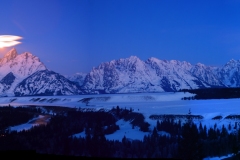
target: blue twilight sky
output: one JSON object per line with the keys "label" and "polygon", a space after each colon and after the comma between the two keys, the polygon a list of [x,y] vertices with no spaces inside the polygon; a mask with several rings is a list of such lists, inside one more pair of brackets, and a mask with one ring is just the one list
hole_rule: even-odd
{"label": "blue twilight sky", "polygon": [[[187,61],[193,64],[200,62],[207,65],[221,66],[231,59],[240,59],[240,1],[236,0],[128,0],[0,0],[0,35],[17,35],[23,37],[22,44],[15,46],[19,54],[27,51],[39,57],[40,59],[49,69],[64,75],[69,75],[79,72],[89,72],[94,66],[98,66],[100,63],[121,58],[127,58],[133,55],[138,56],[141,60],[145,60],[151,57],[155,57],[159,59]],[[0,49],[1,58],[11,48]]]}

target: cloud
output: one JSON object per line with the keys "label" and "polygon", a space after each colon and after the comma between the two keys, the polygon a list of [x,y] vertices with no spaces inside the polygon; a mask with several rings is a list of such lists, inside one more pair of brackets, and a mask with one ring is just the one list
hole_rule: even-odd
{"label": "cloud", "polygon": [[9,35],[0,35],[0,48],[11,47],[21,43],[22,42],[17,41],[23,38],[19,36]]}

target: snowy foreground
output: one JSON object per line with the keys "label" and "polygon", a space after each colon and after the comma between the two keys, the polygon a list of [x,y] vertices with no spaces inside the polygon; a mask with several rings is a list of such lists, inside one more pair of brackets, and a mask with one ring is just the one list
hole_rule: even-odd
{"label": "snowy foreground", "polygon": [[[236,120],[225,119],[226,116],[231,115],[240,115],[240,99],[225,99],[203,100],[182,100],[180,98],[194,96],[190,93],[176,92],[177,93],[169,92],[164,93],[149,93],[127,94],[112,94],[90,95],[62,96],[42,96],[20,97],[4,97],[0,98],[0,105],[3,106],[9,105],[17,107],[18,106],[28,105],[49,106],[60,106],[78,108],[90,108],[98,110],[103,108],[107,110],[117,106],[121,108],[132,108],[136,112],[142,113],[145,117],[145,121],[149,122],[151,131],[156,125],[156,121],[149,118],[150,115],[171,114],[186,115],[191,110],[192,115],[202,115],[204,118],[200,120],[193,120],[198,126],[201,122],[203,126],[205,125],[208,127],[206,128],[213,127],[215,123],[220,130],[223,124],[227,127],[230,123],[232,129],[228,131],[230,132],[234,131],[234,127]],[[133,130],[130,122],[126,122],[120,119],[117,123],[121,129],[112,134],[106,136],[107,139],[116,139],[121,140],[125,134],[125,137],[131,139],[137,139],[142,140],[145,134],[146,135],[150,133],[146,132],[141,132],[136,126]],[[19,131],[22,129],[28,129],[32,127],[36,123],[31,123],[33,119],[26,124],[11,127],[11,130],[15,130]],[[85,132],[72,135],[78,137],[81,136],[85,136]],[[217,116],[222,116],[222,119],[218,120],[211,119]],[[158,134],[170,135],[163,131],[162,131]],[[222,159],[217,157],[212,159]],[[42,118],[40,115],[38,118]]]}
{"label": "snowy foreground", "polygon": [[[98,110],[103,108],[106,109],[112,109],[112,107],[118,106],[121,108],[132,108],[136,112],[142,113],[145,117],[146,121],[155,126],[157,121],[149,119],[149,116],[155,114],[179,114],[184,115],[188,114],[190,108],[192,115],[201,115],[205,118],[201,120],[196,120],[196,123],[200,122],[208,127],[212,127],[216,123],[220,129],[223,124],[227,125],[230,123],[234,125],[234,120],[223,119],[227,116],[233,114],[233,115],[240,114],[240,99],[224,99],[202,100],[181,100],[182,97],[194,96],[190,93],[176,92],[177,93],[169,92],[164,93],[149,93],[127,94],[111,94],[89,95],[63,96],[42,96],[20,97],[0,97],[0,106],[7,106],[9,105],[14,106],[33,105],[44,106],[60,106],[76,108],[90,108]],[[220,120],[213,120],[211,119],[217,116],[221,116],[224,117]]]}

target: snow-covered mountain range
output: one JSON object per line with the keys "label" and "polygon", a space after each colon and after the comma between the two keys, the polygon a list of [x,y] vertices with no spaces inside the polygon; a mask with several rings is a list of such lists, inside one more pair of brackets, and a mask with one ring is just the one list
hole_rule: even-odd
{"label": "snow-covered mountain range", "polygon": [[189,89],[213,87],[240,87],[240,60],[231,60],[222,67],[215,67],[209,66],[199,63],[193,65],[185,61],[169,60],[171,61],[157,59],[152,57],[144,61],[135,56],[130,57],[125,59],[113,60],[109,62],[101,63],[98,67],[94,67],[89,73],[78,73],[72,76],[63,76],[58,73],[51,71],[41,62],[39,58],[30,53],[26,52],[21,54],[17,53],[16,49],[11,49],[0,61],[0,96],[16,96],[39,95],[67,95],[103,93],[116,93],[149,92],[154,92],[177,91],[181,89]]}
{"label": "snow-covered mountain range", "polygon": [[16,96],[31,95],[77,95],[82,93],[79,87],[73,82],[61,75],[52,71],[46,70],[42,70],[36,72],[18,84],[14,91],[14,92]]}
{"label": "snow-covered mountain range", "polygon": [[48,70],[45,65],[41,62],[39,58],[30,53],[26,52],[18,55],[16,49],[11,49],[0,61],[0,96],[10,96],[41,95],[67,95],[80,94],[80,90],[79,86],[74,83],[63,76],[53,71]]}
{"label": "snow-covered mountain range", "polygon": [[84,81],[81,87],[85,92],[90,93],[118,93],[141,92],[154,92],[173,91],[177,91],[181,89],[194,89],[198,88],[219,87],[240,87],[240,60],[231,60],[226,64],[222,67],[217,67],[207,66],[203,64],[199,63],[193,65],[188,62],[184,61],[170,60],[171,61],[164,60],[160,60],[156,58],[150,58],[145,61],[140,60],[137,56],[131,56],[130,58],[115,60],[101,64],[97,67],[92,69],[86,76]]}

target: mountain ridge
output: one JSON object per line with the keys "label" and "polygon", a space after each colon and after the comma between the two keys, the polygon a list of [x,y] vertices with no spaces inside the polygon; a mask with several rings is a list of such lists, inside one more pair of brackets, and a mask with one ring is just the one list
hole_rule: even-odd
{"label": "mountain ridge", "polygon": [[181,89],[195,89],[199,88],[220,87],[240,87],[240,73],[237,67],[240,66],[240,60],[231,60],[221,67],[211,66],[207,66],[201,63],[198,63],[194,65],[190,63],[185,61],[171,60],[162,60],[152,57],[144,61],[135,56],[130,56],[129,58],[123,59],[113,60],[109,62],[105,62],[100,64],[99,66],[95,67],[87,74],[81,87],[88,93],[116,93],[139,92],[156,92],[173,91],[177,91]]}
{"label": "mountain ridge", "polygon": [[116,93],[156,92],[174,92],[183,89],[191,89],[217,87],[240,87],[240,60],[231,60],[221,67],[209,66],[199,63],[193,65],[187,61],[169,60],[163,60],[151,57],[144,61],[143,61],[136,56],[131,56],[128,58],[123,58],[102,63],[94,68],[88,73],[80,73],[70,76],[63,76],[60,74],[50,70],[41,62],[39,58],[28,52],[18,54],[15,48],[13,48],[0,59],[0,96],[17,96],[40,95],[64,95],[87,94]]}
{"label": "mountain ridge", "polygon": [[[80,94],[81,92],[78,85],[59,74],[46,68],[46,66],[41,62],[39,58],[28,52],[25,52],[19,55],[14,47],[8,52],[4,56],[4,57],[0,59],[0,96],[15,96],[38,95],[67,95]],[[37,82],[32,82],[33,79]]]}

